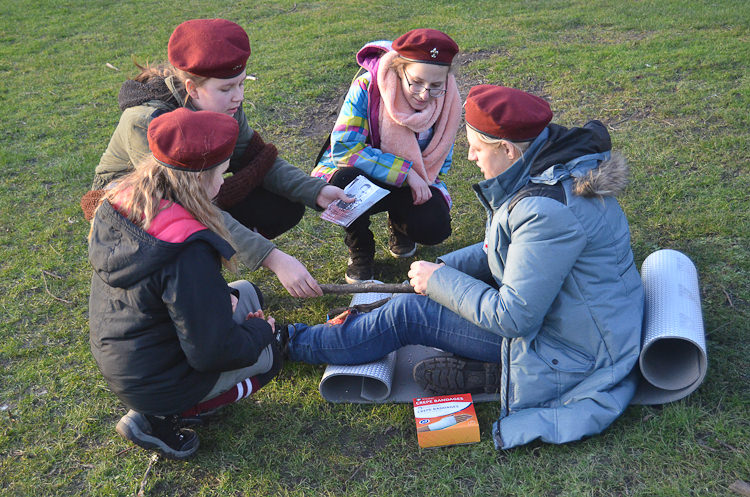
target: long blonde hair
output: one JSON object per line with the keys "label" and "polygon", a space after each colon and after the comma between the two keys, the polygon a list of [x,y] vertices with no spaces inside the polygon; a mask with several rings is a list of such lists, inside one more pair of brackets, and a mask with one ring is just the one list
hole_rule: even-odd
{"label": "long blonde hair", "polygon": [[[179,69],[168,63],[152,65],[148,64],[142,65],[133,59],[134,64],[140,69],[140,73],[135,76],[132,80],[142,83],[146,83],[149,79],[157,77],[163,79],[173,76],[174,87],[183,100],[181,105],[185,106],[190,99],[185,86],[185,82],[189,79],[193,81],[196,87],[200,87],[210,78],[196,75]],[[159,95],[159,99],[166,101],[173,96],[170,90],[163,95]]]}
{"label": "long blonde hair", "polygon": [[[118,211],[130,221],[145,231],[149,228],[154,219],[162,211],[161,200],[179,204],[200,223],[226,240],[230,241],[230,236],[224,224],[220,209],[210,201],[203,185],[205,175],[214,174],[213,170],[195,172],[173,169],[162,165],[151,156],[138,166],[131,172],[117,181],[115,185],[104,194],[97,207],[105,200],[118,205]],[[223,264],[230,270],[235,270],[234,261],[222,259]]]}

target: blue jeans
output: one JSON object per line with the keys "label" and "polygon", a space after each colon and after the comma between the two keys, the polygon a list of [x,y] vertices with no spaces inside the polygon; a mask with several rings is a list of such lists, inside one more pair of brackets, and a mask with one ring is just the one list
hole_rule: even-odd
{"label": "blue jeans", "polygon": [[422,295],[402,294],[395,296],[384,305],[368,313],[351,316],[341,325],[315,325],[295,324],[291,334],[288,349],[290,359],[314,364],[325,363],[342,365],[367,363],[379,359],[392,351],[407,345],[425,345],[441,349],[457,355],[485,362],[500,363],[502,337],[477,326],[441,305]]}

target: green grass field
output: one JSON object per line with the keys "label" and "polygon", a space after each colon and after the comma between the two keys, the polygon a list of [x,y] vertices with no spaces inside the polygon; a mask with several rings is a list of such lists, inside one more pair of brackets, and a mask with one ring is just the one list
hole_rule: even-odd
{"label": "green grass field", "polygon": [[[124,410],[99,373],[88,349],[87,304],[90,274],[85,243],[88,226],[77,207],[119,117],[116,99],[120,84],[135,73],[131,60],[163,62],[169,33],[184,19],[225,16],[248,30],[253,52],[248,70],[259,79],[246,85],[246,111],[251,124],[289,160],[307,172],[336,117],[336,103],[355,70],[354,54],[365,41],[394,37],[414,27],[434,27],[451,34],[463,50],[457,76],[464,96],[474,83],[504,84],[533,92],[551,102],[557,123],[572,127],[595,117],[610,127],[614,145],[632,164],[632,184],[620,201],[630,220],[636,263],[658,248],[673,248],[688,254],[698,267],[709,358],[708,376],[700,389],[682,401],[660,407],[633,406],[602,435],[562,447],[536,443],[506,452],[494,451],[490,426],[498,414],[497,404],[478,404],[482,441],[475,445],[428,450],[418,449],[410,405],[363,406],[326,404],[316,390],[323,367],[289,364],[278,379],[249,400],[224,410],[216,423],[200,429],[201,449],[191,462],[156,461],[144,483],[144,495],[188,496],[321,495],[683,496],[736,495],[729,487],[738,480],[750,481],[750,143],[750,10],[746,1],[508,1],[258,1],[214,2],[16,1],[0,1],[0,495],[134,495],[139,489],[151,455],[121,440],[113,428]],[[278,247],[305,262],[320,283],[342,283],[346,257],[342,232],[309,210],[301,224],[278,240]],[[454,234],[441,246],[421,249],[418,255],[427,260],[482,239],[484,215],[470,188],[481,174],[466,158],[466,138],[461,135],[456,146],[454,168],[446,179],[454,198]],[[347,303],[347,297],[293,300],[267,270],[239,274],[258,283],[266,294],[269,314],[282,321],[320,322],[328,308]],[[403,281],[409,263],[388,258],[384,218],[376,218],[379,280]]]}

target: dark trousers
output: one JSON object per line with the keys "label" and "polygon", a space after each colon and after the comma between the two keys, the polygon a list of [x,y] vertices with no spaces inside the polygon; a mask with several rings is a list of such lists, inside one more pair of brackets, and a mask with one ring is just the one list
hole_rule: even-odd
{"label": "dark trousers", "polygon": [[425,245],[434,245],[446,240],[451,233],[451,221],[449,208],[442,193],[437,188],[431,187],[432,197],[422,205],[414,205],[411,190],[407,185],[399,188],[370,178],[355,167],[342,167],[330,178],[330,184],[343,188],[358,176],[363,175],[377,185],[391,192],[378,202],[346,228],[345,242],[352,254],[365,255],[374,255],[375,248],[374,237],[369,228],[371,215],[387,211],[392,229],[406,235],[415,242]]}
{"label": "dark trousers", "polygon": [[251,229],[255,229],[267,239],[272,239],[287,231],[298,224],[305,212],[305,206],[269,191],[261,186],[250,192],[242,201],[227,210],[238,222]]}

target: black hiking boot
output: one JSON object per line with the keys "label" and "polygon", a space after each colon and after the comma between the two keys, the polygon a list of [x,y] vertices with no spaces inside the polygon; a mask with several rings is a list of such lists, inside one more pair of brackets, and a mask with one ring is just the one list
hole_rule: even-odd
{"label": "black hiking boot", "polygon": [[389,236],[389,253],[395,258],[407,258],[413,256],[416,252],[417,248],[417,244],[395,226],[394,226],[389,216],[388,222]]}
{"label": "black hiking boot", "polygon": [[345,274],[346,282],[350,284],[372,280],[374,277],[374,254],[369,254],[354,253],[350,251],[350,256]]}
{"label": "black hiking boot", "polygon": [[173,459],[187,459],[197,451],[199,444],[198,436],[193,430],[181,428],[180,417],[175,415],[165,417],[142,414],[131,409],[127,414],[122,417],[117,424],[116,431],[124,438],[145,449],[157,451],[165,457]]}
{"label": "black hiking boot", "polygon": [[500,364],[488,363],[452,356],[440,356],[423,360],[414,366],[413,375],[415,382],[424,389],[436,395],[442,395],[466,393],[476,394],[481,393],[497,393],[500,388]]}

